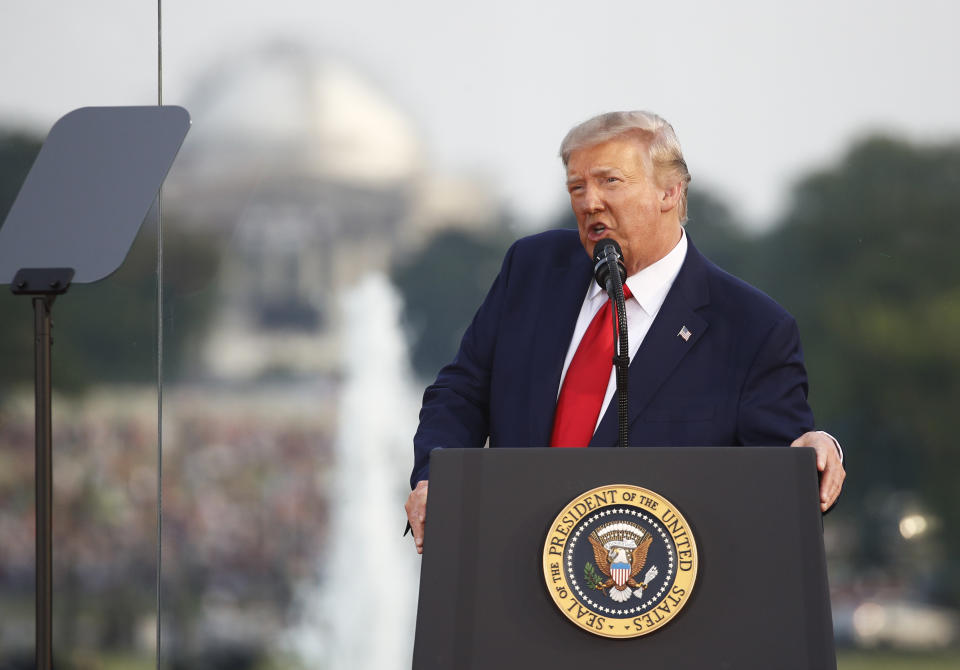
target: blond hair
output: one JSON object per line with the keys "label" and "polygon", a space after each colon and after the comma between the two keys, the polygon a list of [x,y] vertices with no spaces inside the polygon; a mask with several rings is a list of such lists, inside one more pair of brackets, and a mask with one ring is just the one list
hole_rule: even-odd
{"label": "blond hair", "polygon": [[625,136],[635,136],[644,143],[654,176],[658,181],[674,183],[676,179],[682,182],[678,212],[681,224],[687,220],[687,186],[691,179],[678,139],[672,126],[659,115],[645,111],[621,111],[602,114],[578,124],[567,133],[560,146],[560,155],[565,168],[573,151]]}

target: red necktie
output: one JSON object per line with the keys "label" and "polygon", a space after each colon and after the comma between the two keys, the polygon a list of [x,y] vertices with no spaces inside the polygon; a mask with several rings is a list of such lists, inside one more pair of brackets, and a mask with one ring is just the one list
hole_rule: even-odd
{"label": "red necktie", "polygon": [[[568,368],[558,399],[550,447],[587,447],[595,430],[613,365],[614,346],[611,322],[611,302],[609,298],[592,320],[581,341]],[[624,286],[625,300],[632,296],[628,287]]]}

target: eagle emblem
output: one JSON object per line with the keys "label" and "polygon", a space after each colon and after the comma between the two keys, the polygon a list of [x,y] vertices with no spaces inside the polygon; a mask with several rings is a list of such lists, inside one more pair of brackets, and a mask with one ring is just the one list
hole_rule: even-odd
{"label": "eagle emblem", "polygon": [[590,533],[588,538],[592,546],[595,560],[598,568],[606,580],[599,577],[589,564],[585,567],[587,581],[596,589],[603,591],[608,590],[609,597],[620,604],[634,596],[641,599],[644,591],[657,576],[659,572],[655,565],[649,568],[640,584],[634,579],[645,567],[649,549],[653,540],[653,536],[634,523],[623,521],[614,521],[600,526]]}

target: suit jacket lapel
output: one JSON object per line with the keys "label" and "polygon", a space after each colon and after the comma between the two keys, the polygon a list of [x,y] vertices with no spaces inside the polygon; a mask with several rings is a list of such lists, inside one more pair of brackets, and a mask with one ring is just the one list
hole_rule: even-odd
{"label": "suit jacket lapel", "polygon": [[[629,368],[628,387],[628,422],[632,425],[652,399],[656,392],[682,359],[706,333],[709,323],[694,310],[709,303],[709,292],[705,275],[706,261],[688,238],[687,255],[674,283]],[[615,394],[589,446],[617,446],[617,398]],[[685,326],[690,335],[686,341],[679,333]]]}
{"label": "suit jacket lapel", "polygon": [[592,266],[585,253],[582,261],[553,267],[548,274],[550,296],[541,302],[535,336],[537,340],[531,374],[531,415],[529,419],[529,446],[549,446],[562,368],[583,300],[592,275]]}

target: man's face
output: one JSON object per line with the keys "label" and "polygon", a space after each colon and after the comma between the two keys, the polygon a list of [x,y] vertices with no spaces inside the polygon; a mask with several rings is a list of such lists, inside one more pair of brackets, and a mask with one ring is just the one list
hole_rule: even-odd
{"label": "man's face", "polygon": [[567,184],[573,210],[577,219],[581,243],[592,258],[594,246],[602,238],[612,238],[621,246],[628,275],[632,275],[666,255],[680,239],[680,226],[676,211],[676,199],[670,197],[670,193],[657,185],[645,161],[646,147],[634,138],[616,138],[605,142],[576,150],[568,157]]}

